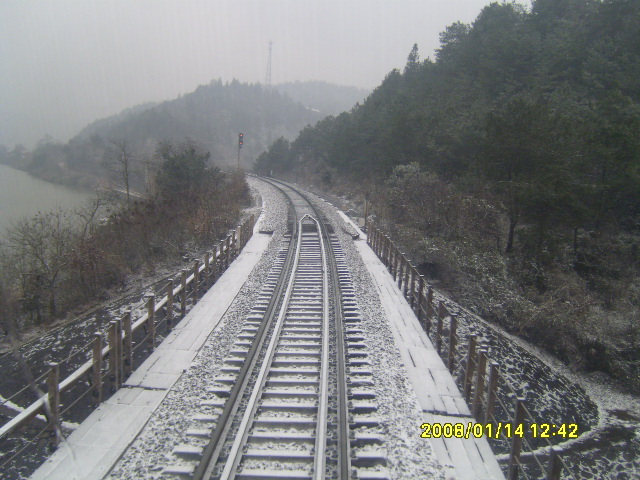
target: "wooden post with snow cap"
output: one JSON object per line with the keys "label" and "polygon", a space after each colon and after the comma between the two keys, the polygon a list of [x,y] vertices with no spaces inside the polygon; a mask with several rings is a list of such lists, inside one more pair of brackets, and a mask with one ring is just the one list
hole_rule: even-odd
{"label": "wooden post with snow cap", "polygon": [[482,405],[482,397],[484,393],[484,384],[486,371],[487,357],[487,351],[484,347],[478,350],[478,360],[476,374],[472,412],[474,418],[478,419]]}
{"label": "wooden post with snow cap", "polygon": [[560,457],[558,448],[552,446],[550,449],[549,467],[547,475],[547,480],[560,480],[562,471],[562,462]]}
{"label": "wooden post with snow cap", "polygon": [[431,285],[429,285],[427,290],[426,307],[426,312],[425,325],[427,334],[431,333],[430,332],[431,324],[431,318],[433,315],[433,289]]}
{"label": "wooden post with snow cap", "polygon": [[[425,280],[423,275],[419,274],[418,279],[417,305],[417,315],[420,324],[423,316],[423,300],[424,296],[423,293]],[[428,331],[425,327],[425,331],[429,332]]]}
{"label": "wooden post with snow cap", "polygon": [[118,388],[118,359],[119,355],[118,348],[117,329],[115,321],[111,321],[108,330],[108,337],[109,351],[108,355],[109,375],[109,380],[110,390],[113,394]]}
{"label": "wooden post with snow cap", "polygon": [[413,264],[409,263],[410,278],[409,283],[409,299],[410,305],[412,310],[414,310],[415,304],[415,289],[416,269]]}
{"label": "wooden post with snow cap", "polygon": [[211,272],[210,263],[211,251],[207,251],[204,256],[203,285],[204,289],[207,290],[211,284],[211,281],[210,276]]}
{"label": "wooden post with snow cap", "polygon": [[405,266],[404,283],[403,293],[406,299],[409,300],[408,293],[409,292],[410,292],[409,288],[410,268],[410,263],[406,256],[402,256],[404,257]]}
{"label": "wooden post with snow cap", "polygon": [[225,240],[226,251],[225,262],[225,270],[228,269],[231,262],[231,235],[228,234]]}
{"label": "wooden post with snow cap", "polygon": [[187,270],[182,268],[181,273],[181,294],[180,298],[181,302],[181,316],[184,316],[186,314],[187,286]]}
{"label": "wooden post with snow cap", "polygon": [[436,349],[439,355],[440,353],[441,355],[443,324],[443,320],[446,314],[446,310],[443,302],[439,300],[438,307],[437,316],[436,339]]}
{"label": "wooden post with snow cap", "polygon": [[392,253],[391,246],[391,242],[390,238],[386,235],[385,236],[385,245],[384,249],[385,251],[384,260],[383,264],[384,263],[388,270],[389,271],[391,271],[391,257]]}
{"label": "wooden post with snow cap", "polygon": [[379,250],[379,243],[380,233],[378,229],[372,224],[371,225],[372,235],[371,240],[372,238],[372,248],[374,252],[379,257],[380,257]]}
{"label": "wooden post with snow cap", "polygon": [[507,474],[508,480],[515,480],[518,478],[519,466],[519,460],[523,441],[523,437],[514,433],[518,426],[523,424],[525,415],[524,398],[520,397],[516,399],[516,404],[515,413],[512,431],[512,443],[509,458],[509,462]]}
{"label": "wooden post with snow cap", "polygon": [[193,284],[192,288],[193,296],[193,303],[197,302],[199,295],[200,290],[199,286],[200,280],[200,260],[196,259],[194,262],[193,271]]}
{"label": "wooden post with snow cap", "polygon": [[398,266],[398,270],[397,281],[398,287],[401,293],[402,293],[402,287],[404,275],[404,270],[406,270],[406,258],[404,253],[400,252],[399,251]]}
{"label": "wooden post with snow cap", "polygon": [[147,321],[149,341],[149,351],[153,351],[155,347],[155,338],[156,334],[155,323],[155,295],[148,295],[147,306],[148,316]]}
{"label": "wooden post with snow cap", "polygon": [[464,380],[464,392],[465,400],[469,403],[471,396],[471,390],[473,374],[474,371],[475,353],[477,341],[477,334],[470,334],[469,339],[467,357]]}
{"label": "wooden post with snow cap", "polygon": [[448,367],[451,374],[453,374],[455,367],[455,355],[457,343],[457,319],[455,315],[451,314],[450,317],[449,340],[448,361]]}
{"label": "wooden post with snow cap", "polygon": [[50,442],[54,447],[58,446],[60,439],[57,430],[58,429],[59,417],[60,392],[59,387],[59,364],[55,363],[49,363],[50,368],[47,380],[47,385],[48,389],[47,393],[48,405],[48,409],[45,410],[48,422],[48,427],[50,438]]}
{"label": "wooden post with snow cap", "polygon": [[93,399],[92,403],[96,408],[102,401],[102,377],[101,373],[102,367],[102,336],[100,332],[94,332],[93,349],[92,372],[92,395]]}
{"label": "wooden post with snow cap", "polygon": [[494,361],[490,362],[488,382],[487,403],[484,420],[484,424],[493,423],[492,418],[495,408],[497,390],[499,371],[499,364]]}
{"label": "wooden post with snow cap", "polygon": [[167,331],[170,332],[172,328],[173,317],[174,311],[174,281],[172,277],[168,282],[167,289],[166,317],[167,321]]}
{"label": "wooden post with snow cap", "polygon": [[383,264],[386,266],[387,265],[386,256],[387,240],[387,236],[381,233],[379,234],[381,235],[380,244],[380,255],[379,255],[381,259]]}
{"label": "wooden post with snow cap", "polygon": [[116,330],[117,352],[118,353],[117,364],[118,373],[117,378],[118,381],[117,386],[118,390],[122,386],[124,373],[124,344],[123,325],[123,321],[121,318],[115,320],[116,324]]}
{"label": "wooden post with snow cap", "polygon": [[130,376],[133,370],[132,341],[132,316],[131,309],[127,309],[123,317],[122,322],[124,334],[123,359],[123,376],[122,381],[123,381]]}
{"label": "wooden post with snow cap", "polygon": [[211,271],[211,284],[215,283],[217,279],[218,265],[218,247],[216,244],[212,250]]}

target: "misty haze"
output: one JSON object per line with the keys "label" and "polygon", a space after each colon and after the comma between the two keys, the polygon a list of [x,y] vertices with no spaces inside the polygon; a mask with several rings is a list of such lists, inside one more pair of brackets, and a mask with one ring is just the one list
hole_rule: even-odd
{"label": "misty haze", "polygon": [[302,478],[631,479],[640,477],[640,0],[96,0],[0,1],[0,417],[0,477],[10,479]]}

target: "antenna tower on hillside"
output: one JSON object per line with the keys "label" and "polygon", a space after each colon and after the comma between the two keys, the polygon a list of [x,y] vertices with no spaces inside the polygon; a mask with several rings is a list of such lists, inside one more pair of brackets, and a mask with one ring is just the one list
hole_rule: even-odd
{"label": "antenna tower on hillside", "polygon": [[272,46],[273,42],[271,40],[268,45],[269,45],[269,50],[267,68],[266,75],[265,84],[267,87],[271,87],[271,76],[272,54]]}

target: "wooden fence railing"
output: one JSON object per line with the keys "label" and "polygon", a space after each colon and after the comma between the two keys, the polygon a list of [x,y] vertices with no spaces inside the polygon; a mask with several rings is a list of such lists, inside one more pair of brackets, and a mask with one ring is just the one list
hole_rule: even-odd
{"label": "wooden fence railing", "polygon": [[[188,299],[193,303],[214,284],[221,274],[244,247],[253,234],[255,219],[253,215],[230,233],[205,255],[204,261],[195,260],[191,268],[182,270],[179,281],[169,280],[165,295],[157,301],[155,294],[146,298],[146,313],[136,320],[132,318],[131,310],[127,310],[122,318],[110,322],[107,332],[96,332],[92,341],[84,350],[90,358],[63,380],[59,380],[60,364],[51,364],[48,373],[37,379],[36,383],[47,378],[47,392],[0,428],[0,441],[18,429],[24,427],[39,414],[44,414],[46,419],[45,425],[27,445],[0,463],[0,470],[40,437],[48,435],[51,446],[57,446],[60,440],[59,428],[61,417],[90,393],[92,406],[97,406],[102,402],[105,386],[112,393],[118,390],[133,371],[135,353],[142,355],[141,349],[146,345],[148,354],[155,348],[157,328],[164,324],[168,333],[172,329],[178,307],[180,316],[185,316]],[[60,395],[83,383],[90,385],[61,409]],[[29,388],[28,386],[0,403],[6,404]],[[134,334],[144,331],[144,337],[137,339],[134,346]],[[108,364],[103,368],[105,360]]]}
{"label": "wooden fence railing", "polygon": [[[533,446],[534,441],[540,443],[540,432],[530,425],[540,425],[526,407],[525,402],[500,374],[499,364],[489,358],[487,344],[479,341],[477,335],[469,334],[466,339],[460,337],[457,317],[449,311],[443,301],[435,301],[433,289],[392,240],[369,221],[367,227],[367,243],[387,267],[447,367],[458,383],[471,411],[481,428],[473,432],[495,439],[510,439],[507,474],[507,479],[531,478],[527,471],[534,474],[533,478],[545,477],[550,480],[558,480],[563,470],[568,474],[568,469],[558,450],[546,439],[542,439],[544,446]],[[510,431],[500,430],[505,424],[510,424]],[[497,406],[502,414],[497,418]],[[520,430],[516,431],[517,426],[522,426]]]}

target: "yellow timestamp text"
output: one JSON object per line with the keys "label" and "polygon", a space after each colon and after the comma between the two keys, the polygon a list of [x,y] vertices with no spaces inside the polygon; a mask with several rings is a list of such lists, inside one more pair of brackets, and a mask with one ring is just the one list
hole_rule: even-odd
{"label": "yellow timestamp text", "polygon": [[524,437],[528,432],[532,438],[548,438],[557,437],[570,439],[573,438],[578,438],[578,424],[574,423],[561,423],[557,424],[547,423],[532,423],[528,425],[522,424],[513,424],[504,422],[481,424],[483,423],[470,422],[464,423],[461,422],[457,423],[423,423],[420,427],[422,431],[420,438],[479,438],[483,437],[498,439],[502,436],[503,438]]}

